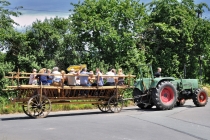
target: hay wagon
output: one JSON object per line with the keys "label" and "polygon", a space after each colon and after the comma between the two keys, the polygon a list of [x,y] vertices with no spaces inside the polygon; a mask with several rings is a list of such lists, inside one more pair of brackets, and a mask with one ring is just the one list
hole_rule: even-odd
{"label": "hay wagon", "polygon": [[[103,112],[110,112],[117,113],[121,111],[123,106],[124,101],[123,96],[124,92],[128,89],[133,88],[130,84],[135,76],[133,75],[125,75],[126,81],[127,81],[125,85],[105,86],[67,86],[63,84],[57,86],[41,85],[21,85],[19,81],[20,79],[29,78],[25,76],[33,73],[10,72],[11,76],[5,77],[12,79],[12,83],[14,84],[14,80],[16,80],[16,85],[7,86],[7,88],[3,91],[10,91],[12,90],[16,92],[13,97],[10,97],[11,102],[17,103],[22,105],[22,108],[25,114],[33,118],[43,118],[47,116],[50,112],[53,104],[90,104],[95,105]],[[66,74],[61,76],[71,76]],[[104,74],[103,77],[107,77]]]}

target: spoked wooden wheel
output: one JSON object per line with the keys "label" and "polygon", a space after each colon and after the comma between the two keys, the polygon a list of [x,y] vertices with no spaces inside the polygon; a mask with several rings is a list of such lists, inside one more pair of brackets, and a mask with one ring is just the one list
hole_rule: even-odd
{"label": "spoked wooden wheel", "polygon": [[36,118],[43,118],[45,117],[50,113],[51,109],[51,103],[49,99],[46,96],[42,95],[42,96],[39,94],[32,96],[28,102],[28,113],[29,113],[31,117]]}
{"label": "spoked wooden wheel", "polygon": [[[110,112],[109,107],[107,103],[103,104],[99,104],[97,105],[100,111],[101,110],[103,112],[108,112],[109,110]],[[108,102],[103,99],[99,99],[99,101],[101,101]]]}
{"label": "spoked wooden wheel", "polygon": [[28,106],[26,105],[22,105],[23,112],[28,116],[31,117],[31,116],[28,111]]}
{"label": "spoked wooden wheel", "polygon": [[109,99],[108,104],[110,111],[115,113],[119,113],[122,109],[124,102],[122,98],[123,97],[118,97],[118,99],[116,95],[114,95]]}

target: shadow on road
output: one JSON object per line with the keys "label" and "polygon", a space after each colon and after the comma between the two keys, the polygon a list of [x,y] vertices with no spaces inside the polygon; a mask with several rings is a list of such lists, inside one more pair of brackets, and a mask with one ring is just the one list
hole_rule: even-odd
{"label": "shadow on road", "polygon": [[[74,116],[89,115],[94,115],[98,114],[96,115],[101,114],[99,115],[108,114],[113,114],[110,112],[106,112],[94,111],[93,109],[93,112],[80,112],[74,113],[76,112],[62,113],[58,114],[59,113],[53,112],[51,113],[53,114],[49,114],[46,118],[57,117]],[[165,111],[163,110],[159,110],[155,107],[154,107],[150,109],[141,109],[137,107],[125,107],[121,110],[124,112],[125,111],[131,111],[146,112],[162,111]],[[34,119],[27,116],[23,116],[25,117],[18,117],[2,118],[1,121],[19,120],[23,120]],[[192,108],[196,108],[195,106],[189,105],[185,105],[183,106],[179,106],[181,107]],[[56,114],[54,114],[52,113],[56,113]],[[177,108],[179,107],[174,107]]]}
{"label": "shadow on road", "polygon": [[[111,112],[107,112],[103,113],[105,112],[101,112],[97,111],[99,112],[83,112],[73,113],[69,112],[69,114],[65,113],[61,114],[54,114],[50,115],[50,114],[45,118],[58,117],[73,116],[88,115],[104,114],[107,114]],[[16,120],[22,120],[35,119],[27,116],[23,116],[25,117],[14,117],[6,118],[2,118],[1,121],[5,121]],[[51,112],[54,113],[56,112]]]}

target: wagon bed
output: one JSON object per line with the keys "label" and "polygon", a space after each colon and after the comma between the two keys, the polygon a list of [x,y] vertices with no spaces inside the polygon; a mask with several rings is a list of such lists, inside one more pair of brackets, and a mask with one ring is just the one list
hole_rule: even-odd
{"label": "wagon bed", "polygon": [[[15,91],[14,97],[9,97],[11,101],[22,105],[22,108],[25,114],[33,118],[44,118],[49,114],[51,110],[52,104],[91,104],[95,105],[103,112],[110,112],[117,113],[122,110],[124,100],[123,97],[124,92],[128,89],[133,88],[130,84],[131,79],[135,77],[134,75],[125,75],[124,77],[128,78],[128,85],[102,86],[67,86],[61,83],[61,86],[37,85],[23,85],[13,86],[9,86],[3,91],[11,91],[11,90]],[[18,84],[20,76],[14,78],[18,79]],[[106,75],[102,76],[106,78]],[[116,75],[112,77],[117,77]],[[11,78],[10,76],[6,78]],[[31,73],[26,73],[29,74]]]}

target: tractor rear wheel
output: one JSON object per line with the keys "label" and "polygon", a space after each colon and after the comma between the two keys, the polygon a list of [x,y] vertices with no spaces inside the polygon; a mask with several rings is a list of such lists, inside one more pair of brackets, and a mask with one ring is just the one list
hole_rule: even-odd
{"label": "tractor rear wheel", "polygon": [[208,101],[208,97],[207,92],[203,89],[197,89],[193,95],[192,99],[193,99],[194,104],[198,107],[201,107],[206,105]]}
{"label": "tractor rear wheel", "polygon": [[177,92],[175,87],[172,83],[168,81],[163,81],[165,82],[161,82],[158,86],[157,84],[156,90],[155,88],[152,94],[152,98],[153,102],[156,106],[158,109],[163,110],[168,110],[173,109],[174,106],[176,102],[177,98]]}

